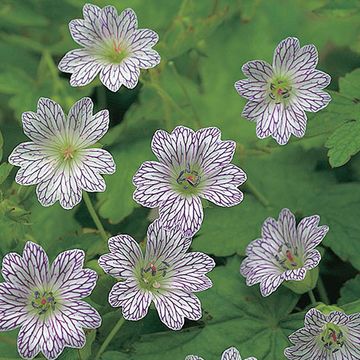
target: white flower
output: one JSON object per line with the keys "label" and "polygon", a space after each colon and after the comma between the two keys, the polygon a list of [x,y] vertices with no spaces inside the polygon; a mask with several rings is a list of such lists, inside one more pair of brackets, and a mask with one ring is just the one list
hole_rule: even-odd
{"label": "white flower", "polygon": [[331,99],[330,95],[322,90],[329,85],[331,79],[328,74],[315,69],[318,62],[318,54],[315,45],[307,45],[301,48],[298,39],[290,37],[282,40],[275,50],[272,66],[261,60],[250,61],[243,65],[242,71],[249,78],[235,82],[235,87],[239,94],[248,100],[242,114],[246,119],[257,122],[256,133],[260,139],[271,136],[281,145],[286,144],[289,140],[291,133],[297,137],[303,137],[306,129],[307,118],[304,111],[316,112],[327,106]]}
{"label": "white flower", "polygon": [[115,172],[115,164],[111,155],[103,149],[88,147],[94,144],[106,133],[109,123],[108,110],[103,110],[93,115],[93,104],[90,98],[83,98],[74,104],[66,118],[60,106],[50,99],[40,98],[38,102],[37,112],[24,112],[22,118],[24,133],[33,141],[22,143],[17,146],[9,156],[9,163],[21,167],[16,176],[16,182],[22,185],[32,185],[37,184],[36,191],[38,199],[43,206],[50,206],[58,200],[63,208],[70,209],[80,202],[82,197],[82,190],[90,192],[104,192],[106,187],[104,179],[99,174],[111,174]]}
{"label": "white flower", "polygon": [[160,162],[148,161],[143,163],[133,178],[133,182],[136,187],[134,194],[134,200],[144,206],[152,208],[159,207],[160,219],[167,229],[179,226],[185,236],[191,237],[199,230],[203,219],[203,211],[201,198],[207,199],[219,206],[226,207],[235,206],[243,200],[243,194],[237,187],[246,181],[246,174],[238,167],[230,163],[234,154],[236,145],[234,141],[222,141],[220,129],[214,127],[201,129],[196,132],[183,126],[178,126],[170,134],[162,130],[155,131],[152,141],[152,150]]}
{"label": "white flower", "polygon": [[199,320],[202,316],[200,300],[192,293],[206,290],[212,286],[211,280],[204,275],[216,265],[210,257],[202,253],[196,252],[186,253],[191,243],[191,239],[185,237],[176,229],[165,231],[159,222],[157,220],[149,226],[147,234],[146,252],[144,256],[138,243],[128,235],[119,235],[109,239],[109,245],[110,253],[100,257],[99,264],[108,274],[123,280],[114,285],[109,295],[110,306],[121,307],[124,318],[128,320],[139,320],[146,316],[149,306],[153,302],[159,314],[160,319],[165,325],[174,330],[180,330],[184,324],[184,317],[193,320]]}
{"label": "white flower", "polygon": [[317,266],[322,258],[319,251],[315,249],[323,239],[328,231],[328,225],[318,226],[320,219],[318,215],[315,215],[302,219],[297,227],[294,215],[287,209],[283,209],[280,213],[278,221],[272,218],[266,219],[262,227],[262,234],[261,238],[253,241],[249,244],[246,250],[247,257],[242,262],[240,271],[242,275],[246,277],[246,283],[250,286],[260,282],[260,288],[262,296],[268,296],[278,288],[283,281],[287,281],[294,280],[299,281],[304,280],[307,272]]}
{"label": "white flower", "polygon": [[90,295],[96,283],[97,275],[95,271],[83,268],[85,253],[81,250],[69,250],[58,255],[50,267],[47,255],[41,247],[29,241],[25,246],[22,257],[16,253],[9,253],[3,258],[2,276],[6,282],[0,283],[0,331],[8,331],[20,327],[17,344],[20,355],[25,359],[33,359],[41,351],[47,359],[56,359],[65,347],[81,348],[85,345],[86,339],[85,334],[82,328],[93,329],[98,328],[101,323],[101,318],[97,311],[81,299]]}
{"label": "white flower", "polygon": [[126,9],[119,16],[114,6],[107,6],[102,9],[95,5],[85,4],[83,8],[84,19],[76,19],[71,21],[69,25],[72,38],[84,48],[69,51],[62,59],[58,66],[60,70],[71,74],[70,85],[75,86],[83,86],[89,84],[100,72],[100,81],[110,90],[116,92],[123,85],[131,89],[137,85],[141,69],[148,69],[157,65],[160,61],[160,55],[152,48],[158,41],[157,33],[149,29],[137,29],[137,20],[136,15],[132,9]]}
{"label": "white flower", "polygon": [[[242,360],[242,359],[238,350],[234,347],[230,347],[224,351],[221,357],[221,360]],[[189,355],[184,359],[187,360],[204,360],[204,359],[198,356],[194,355]],[[257,359],[253,357],[250,357],[245,359],[243,360],[257,360]]]}
{"label": "white flower", "polygon": [[307,312],[304,323],[304,327],[296,331],[288,337],[294,345],[284,350],[285,356],[291,360],[355,360],[360,359],[360,313],[349,315],[339,311],[333,311],[326,315],[314,308]]}

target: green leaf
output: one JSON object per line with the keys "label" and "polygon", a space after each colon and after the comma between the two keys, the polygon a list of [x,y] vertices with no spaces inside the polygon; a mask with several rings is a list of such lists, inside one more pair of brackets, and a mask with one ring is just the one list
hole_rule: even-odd
{"label": "green leaf", "polygon": [[[246,173],[248,177],[248,182],[240,188],[245,191],[243,202],[231,208],[213,207],[205,209],[204,221],[199,234],[193,241],[193,247],[197,250],[220,256],[226,256],[236,253],[244,255],[246,247],[251,241],[259,237],[261,232],[261,227],[265,219],[270,216],[277,218],[281,209],[286,207],[299,216],[305,216],[314,215],[306,210],[306,198],[312,198],[314,190],[323,189],[324,185],[334,183],[332,176],[326,172],[316,170],[317,161],[322,157],[319,153],[312,151],[305,151],[298,147],[289,145],[286,147],[268,154],[248,157],[238,164]],[[319,212],[318,208],[315,213]]]}
{"label": "green leaf", "polygon": [[340,294],[341,295],[339,300],[338,303],[340,306],[357,300],[359,299],[360,289],[360,274],[359,274],[354,278],[349,280],[345,283],[341,289]]}
{"label": "green leaf", "polygon": [[11,164],[7,163],[2,163],[0,166],[0,185],[6,180],[10,173],[13,167]]}
{"label": "green leaf", "polygon": [[144,161],[150,160],[154,157],[151,152],[150,141],[148,140],[143,140],[130,145],[114,148],[111,152],[117,166],[117,171],[113,175],[106,177],[107,191],[97,195],[100,203],[99,212],[101,216],[108,219],[112,223],[118,223],[131,213],[137,205],[133,199],[132,195],[135,189],[132,183],[132,178],[137,170]]}
{"label": "green leaf", "polygon": [[239,274],[240,260],[236,257],[229,260],[227,266],[220,266],[213,270],[211,276],[214,286],[207,291],[199,294],[205,311],[200,326],[189,327],[177,332],[176,336],[170,331],[150,334],[141,336],[139,340],[126,347],[126,352],[108,352],[103,355],[103,360],[161,360],[165,358],[184,359],[186,355],[196,354],[206,359],[218,359],[223,350],[231,346],[235,346],[240,349],[243,357],[253,356],[263,360],[285,360],[283,353],[285,347],[289,345],[287,337],[290,333],[303,325],[303,315],[290,315],[298,300],[298,296],[285,288],[281,288],[274,294],[267,298],[262,298],[256,285],[251,288],[246,286],[244,278]]}

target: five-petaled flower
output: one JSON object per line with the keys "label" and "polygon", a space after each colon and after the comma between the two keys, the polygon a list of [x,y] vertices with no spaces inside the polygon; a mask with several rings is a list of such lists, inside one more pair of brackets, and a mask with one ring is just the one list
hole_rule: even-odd
{"label": "five-petaled flower", "polygon": [[101,318],[97,311],[81,299],[90,295],[96,283],[97,275],[95,271],[88,269],[83,269],[84,255],[83,250],[70,250],[59,254],[50,268],[48,257],[42,247],[29,241],[25,246],[22,257],[16,253],[9,253],[3,258],[2,276],[6,282],[0,283],[0,331],[12,330],[20,326],[21,328],[18,337],[18,350],[21,356],[26,359],[32,359],[41,351],[47,359],[54,359],[58,357],[65,347],[82,348],[85,344],[86,338],[82,328],[93,329],[98,328],[101,323]]}
{"label": "five-petaled flower", "polygon": [[144,206],[152,208],[159,207],[160,219],[167,230],[179,225],[185,236],[190,237],[199,230],[203,219],[202,198],[212,201],[217,205],[227,207],[239,204],[243,198],[243,194],[237,187],[246,181],[246,175],[241,169],[230,163],[235,150],[235,141],[220,141],[221,131],[215,127],[201,129],[195,132],[188,128],[179,125],[170,134],[162,130],[157,130],[152,139],[152,150],[160,162],[150,161],[144,162],[133,178],[133,182],[136,187],[134,194],[134,200]]}
{"label": "five-petaled flower", "polygon": [[[238,350],[234,347],[230,347],[224,351],[221,357],[221,360],[242,360],[241,356]],[[203,358],[196,355],[189,355],[184,359],[187,360],[204,360]],[[245,359],[243,360],[257,360],[257,359],[253,357],[250,357]]]}
{"label": "five-petaled flower", "polygon": [[257,122],[256,131],[257,136],[262,139],[271,136],[281,145],[287,144],[291,134],[297,137],[303,137],[306,129],[307,118],[304,111],[316,112],[327,106],[331,99],[330,95],[322,90],[329,85],[331,79],[328,74],[315,69],[318,62],[318,54],[315,45],[307,45],[301,48],[298,39],[290,37],[282,40],[275,50],[272,65],[260,60],[250,61],[243,65],[242,71],[249,78],[235,82],[235,87],[239,94],[248,100],[242,114],[246,119]]}
{"label": "five-petaled flower", "polygon": [[50,206],[58,200],[63,208],[70,209],[80,202],[82,197],[82,190],[92,192],[103,192],[106,187],[104,179],[99,174],[112,174],[115,170],[115,164],[111,155],[105,150],[98,148],[88,148],[94,144],[106,133],[109,123],[108,110],[103,110],[93,115],[93,104],[91,98],[83,98],[74,104],[66,118],[60,106],[52,100],[45,98],[39,98],[37,112],[24,112],[22,118],[24,132],[33,142],[20,143],[9,156],[9,163],[21,167],[16,176],[16,182],[22,185],[32,185],[37,184],[36,191],[38,199],[43,206]]}
{"label": "five-petaled flower", "polygon": [[137,29],[137,17],[132,9],[125,9],[119,16],[114,6],[107,6],[102,9],[95,5],[85,4],[83,8],[84,19],[76,19],[71,21],[69,26],[72,37],[83,48],[69,51],[62,59],[58,66],[61,71],[72,74],[70,80],[71,86],[83,86],[89,84],[100,72],[100,80],[109,90],[116,92],[123,85],[131,89],[137,85],[141,69],[149,69],[160,63],[160,55],[152,48],[158,41],[157,33],[149,29]]}
{"label": "five-petaled flower", "polygon": [[280,213],[278,221],[272,218],[266,219],[262,227],[262,233],[261,238],[253,241],[249,244],[246,250],[247,257],[243,260],[240,270],[241,274],[246,277],[246,282],[249,287],[259,282],[262,296],[268,296],[278,288],[283,281],[300,281],[304,279],[308,271],[314,268],[319,264],[321,257],[319,251],[315,249],[324,238],[328,230],[328,225],[318,226],[320,219],[318,215],[307,217],[301,220],[297,227],[294,215],[287,209],[283,209]]}
{"label": "five-petaled flower", "polygon": [[204,275],[213,269],[215,263],[210,257],[202,253],[196,252],[186,253],[191,243],[191,239],[183,236],[181,232],[176,229],[165,231],[158,220],[149,226],[147,234],[146,252],[144,256],[138,243],[128,235],[118,235],[109,239],[109,245],[110,253],[100,256],[99,263],[104,271],[118,279],[123,280],[114,285],[109,295],[109,303],[114,307],[121,307],[125,319],[134,321],[139,320],[146,316],[149,306],[153,302],[163,323],[171,329],[180,330],[184,324],[184,317],[193,320],[199,320],[202,315],[200,300],[192,293],[206,290],[212,286],[212,281]]}
{"label": "five-petaled flower", "polygon": [[360,313],[348,315],[340,311],[333,311],[326,315],[314,308],[307,312],[304,323],[304,327],[296,331],[288,337],[294,345],[284,350],[285,356],[291,360],[353,360],[360,359]]}

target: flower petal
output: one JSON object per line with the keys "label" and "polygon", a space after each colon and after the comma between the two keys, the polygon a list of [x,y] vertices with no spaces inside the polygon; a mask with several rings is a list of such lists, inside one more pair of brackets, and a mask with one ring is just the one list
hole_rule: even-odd
{"label": "flower petal", "polygon": [[120,88],[123,83],[123,78],[121,70],[121,66],[117,64],[109,64],[102,68],[102,69],[100,73],[100,79],[103,84],[110,90],[114,92],[117,92]]}
{"label": "flower petal", "polygon": [[254,60],[256,61],[250,61],[246,63],[242,66],[242,71],[249,79],[264,83],[267,83],[269,80],[273,75],[273,70],[271,66],[271,65],[264,61],[258,60]]}
{"label": "flower petal", "polygon": [[246,178],[246,174],[239,168],[235,165],[229,164],[221,169],[218,174],[212,176],[206,180],[206,185],[204,190],[202,191],[201,196],[210,201],[214,202],[216,205],[230,207],[239,204],[243,198],[243,193],[236,187],[245,182]]}
{"label": "flower petal", "polygon": [[155,67],[156,65],[160,63],[161,59],[161,58],[158,52],[152,49],[144,49],[142,50],[138,50],[134,52],[130,58],[134,65],[135,65],[141,69],[147,69]]}
{"label": "flower petal", "polygon": [[200,319],[202,315],[200,301],[196,296],[183,291],[179,289],[171,290],[171,291],[159,294],[154,294],[154,299],[153,300],[161,321],[168,327],[173,330],[180,330],[184,324],[184,317],[195,321]]}
{"label": "flower petal", "polygon": [[89,21],[80,19],[76,19],[69,22],[69,27],[72,38],[81,46],[88,47],[95,46],[102,40],[99,34],[99,30],[94,21]]}
{"label": "flower petal", "polygon": [[318,226],[320,218],[317,214],[312,216],[303,218],[298,225],[297,231],[297,235],[300,242],[304,244],[305,249],[309,250],[314,248],[319,245],[327,233],[329,229],[329,227],[325,225],[323,226]]}
{"label": "flower petal", "polygon": [[103,255],[99,258],[99,264],[103,269],[107,273],[112,276],[118,278],[123,278],[132,277],[134,270],[136,266],[143,257],[141,250],[138,244],[131,236],[127,235],[116,235],[118,236],[111,237],[108,242],[110,253]]}
{"label": "flower petal", "polygon": [[23,358],[28,359],[32,359],[40,352],[42,335],[42,324],[37,316],[33,316],[33,317],[26,321],[20,330],[17,341],[17,345],[19,353]]}
{"label": "flower petal", "polygon": [[84,167],[88,167],[94,172],[102,174],[112,174],[116,171],[116,166],[112,156],[109,152],[103,149],[93,148],[87,149],[82,151],[82,163]]}
{"label": "flower petal", "polygon": [[245,98],[252,101],[259,102],[264,100],[267,94],[267,87],[268,87],[267,83],[260,82],[256,80],[246,79],[242,79],[244,80],[240,80],[235,83],[235,88],[239,94],[240,95]]}
{"label": "flower petal", "polygon": [[135,32],[132,35],[130,39],[130,48],[132,52],[136,54],[137,51],[140,51],[151,48],[153,46],[158,42],[159,38],[158,34],[154,31],[149,29],[140,29]]}
{"label": "flower petal", "polygon": [[144,206],[152,208],[159,206],[161,202],[166,200],[169,195],[170,185],[170,170],[164,165],[158,162],[152,161],[145,161],[137,171],[133,178],[133,183],[136,187],[133,197],[136,202]]}
{"label": "flower petal", "polygon": [[95,329],[101,326],[101,318],[98,312],[90,305],[83,301],[75,301],[73,300],[62,304],[61,311],[64,315],[66,317],[72,321],[77,327],[82,327],[88,329]]}
{"label": "flower petal", "polygon": [[159,220],[155,220],[152,224],[149,225],[147,232],[146,255],[146,260],[151,261],[161,258],[169,263],[177,263],[178,259],[182,257],[186,252],[189,248],[191,244],[191,238],[184,237],[184,235],[176,227],[170,230],[165,230],[162,224]]}
{"label": "flower petal", "polygon": [[296,99],[302,109],[311,112],[316,112],[326,107],[331,100],[331,96],[327,93],[323,91],[316,88],[306,88],[308,89],[303,88],[303,89],[298,90],[297,99]]}
{"label": "flower petal", "polygon": [[141,319],[145,317],[148,311],[152,298],[151,293],[147,291],[139,289],[138,285],[135,281],[131,280],[127,280],[124,282],[119,282],[113,286],[110,292],[109,297],[109,302],[111,306],[116,307],[121,307],[123,316],[127,320],[131,320],[136,321]]}
{"label": "flower petal", "polygon": [[225,350],[222,355],[221,358],[221,360],[241,360],[240,354],[238,350],[234,347],[230,347],[230,348]]}
{"label": "flower petal", "polygon": [[7,331],[12,330],[18,327],[27,319],[28,315],[27,304],[28,306],[28,291],[24,288],[18,285],[14,285],[10,283],[5,282],[0,284],[0,331]]}
{"label": "flower petal", "polygon": [[200,228],[203,218],[203,211],[200,198],[196,196],[184,198],[181,196],[174,193],[169,195],[166,202],[162,203],[159,208],[160,218],[165,228],[170,229],[178,225],[185,236],[190,237],[194,235]]}

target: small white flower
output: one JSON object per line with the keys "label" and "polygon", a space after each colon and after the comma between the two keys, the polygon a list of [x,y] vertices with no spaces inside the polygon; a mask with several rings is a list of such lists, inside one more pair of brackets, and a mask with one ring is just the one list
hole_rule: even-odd
{"label": "small white flower", "polygon": [[326,315],[314,308],[307,312],[304,323],[304,327],[296,331],[288,337],[294,345],[284,350],[285,356],[290,360],[355,360],[360,359],[360,313],[349,315],[339,311],[333,311]]}
{"label": "small white flower", "polygon": [[328,231],[328,225],[318,226],[320,219],[318,215],[307,217],[301,220],[297,227],[295,218],[289,209],[283,209],[280,214],[278,221],[272,218],[266,219],[262,227],[262,234],[261,238],[253,241],[249,244],[246,250],[247,257],[242,261],[240,272],[246,278],[246,282],[249,287],[260,282],[260,288],[262,296],[268,296],[278,288],[283,281],[297,280],[298,281],[304,280],[307,272],[317,266],[322,258],[319,251],[315,249],[323,239]]}
{"label": "small white flower", "polygon": [[65,347],[81,348],[85,345],[86,339],[83,328],[92,329],[98,328],[101,323],[100,315],[93,307],[81,300],[90,295],[96,283],[97,275],[95,271],[83,268],[85,253],[81,250],[69,250],[58,255],[51,266],[44,250],[37,244],[28,241],[21,256],[16,253],[9,253],[3,258],[2,275],[6,282],[0,283],[0,331],[8,331],[20,327],[17,344],[19,353],[23,359],[33,359],[41,351],[47,359],[56,359]]}
{"label": "small white flower", "polygon": [[81,201],[82,195],[82,190],[90,192],[104,192],[106,187],[104,179],[99,174],[111,174],[115,172],[115,164],[112,157],[106,150],[88,147],[94,144],[106,133],[109,123],[108,110],[103,110],[93,115],[93,104],[91,98],[83,98],[74,104],[66,118],[60,106],[55,102],[46,98],[40,98],[37,107],[37,112],[24,112],[22,118],[24,132],[33,142],[20,143],[9,156],[9,163],[21,167],[16,176],[16,182],[22,185],[33,185],[37,184],[36,191],[38,199],[43,206],[51,206],[58,200],[64,209],[71,209]]}
{"label": "small white flower", "polygon": [[133,178],[133,182],[136,187],[133,197],[135,201],[144,206],[152,208],[159,207],[160,219],[167,229],[179,226],[185,236],[191,237],[199,230],[203,219],[203,211],[201,198],[207,199],[219,206],[226,207],[235,206],[243,200],[243,194],[237,187],[246,181],[246,174],[238,167],[230,163],[234,154],[236,145],[234,141],[222,141],[220,129],[214,127],[202,129],[195,131],[179,125],[170,134],[162,130],[155,131],[152,141],[152,151],[160,161],[147,161],[143,163]]}
{"label": "small white flower", "polygon": [[149,226],[147,234],[146,252],[144,256],[138,243],[128,235],[119,235],[109,239],[109,245],[110,253],[100,257],[99,264],[108,274],[123,280],[114,285],[109,295],[110,306],[121,307],[125,319],[134,321],[139,320],[146,316],[149,306],[153,302],[163,323],[171,329],[180,330],[184,324],[184,317],[193,320],[199,320],[202,316],[200,300],[192,293],[205,290],[211,287],[213,283],[204,275],[213,269],[215,263],[210,257],[202,253],[196,252],[186,253],[191,243],[191,238],[186,238],[176,229],[165,231],[159,222],[157,220]]}
{"label": "small white flower", "polygon": [[131,9],[125,9],[119,16],[114,6],[107,6],[102,9],[95,5],[85,4],[83,8],[84,19],[76,19],[71,21],[69,25],[72,38],[84,48],[69,51],[62,59],[58,66],[60,70],[71,74],[70,85],[75,86],[83,86],[89,84],[100,72],[100,80],[109,90],[116,92],[123,85],[131,89],[137,85],[141,69],[148,69],[157,65],[160,61],[160,55],[152,48],[158,41],[157,33],[149,29],[138,29],[136,13]]}
{"label": "small white flower", "polygon": [[331,99],[330,95],[322,90],[329,85],[331,79],[328,74],[315,69],[318,62],[318,54],[315,45],[307,45],[301,48],[298,39],[290,37],[282,40],[275,50],[272,66],[266,62],[261,60],[250,61],[243,65],[242,71],[248,78],[236,82],[235,87],[239,94],[248,100],[242,114],[246,119],[257,122],[256,133],[260,139],[271,136],[281,145],[286,144],[289,140],[291,133],[297,137],[303,137],[306,129],[307,118],[304,111],[316,112],[327,106]]}
{"label": "small white flower", "polygon": [[[221,360],[242,360],[242,359],[238,350],[234,347],[231,347],[226,350],[223,353],[221,357]],[[184,359],[187,360],[204,360],[204,359],[198,356],[194,355],[189,355]],[[253,357],[250,357],[245,359],[243,360],[257,360],[257,359]]]}

